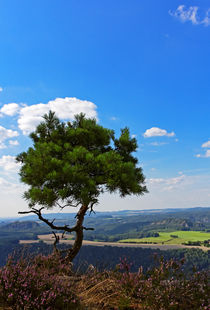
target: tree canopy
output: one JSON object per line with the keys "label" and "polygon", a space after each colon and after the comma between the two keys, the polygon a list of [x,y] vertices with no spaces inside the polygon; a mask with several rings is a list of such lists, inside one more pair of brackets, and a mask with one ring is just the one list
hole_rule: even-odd
{"label": "tree canopy", "polygon": [[[95,119],[86,118],[84,114],[76,115],[74,121],[65,123],[60,121],[56,116],[54,112],[50,111],[49,113],[44,115],[44,121],[39,124],[34,132],[30,134],[33,144],[27,151],[22,153],[17,156],[17,161],[21,163],[20,175],[21,181],[29,186],[28,190],[24,193],[24,197],[29,203],[31,210],[24,213],[34,212],[46,223],[53,229],[63,230],[67,232],[76,232],[75,244],[71,250],[70,260],[72,260],[81,246],[83,237],[83,221],[87,210],[92,211],[94,204],[98,203],[99,195],[107,190],[110,193],[118,191],[122,197],[133,194],[138,195],[144,194],[147,190],[144,183],[145,179],[141,167],[138,166],[138,160],[133,155],[137,148],[137,142],[135,138],[131,138],[128,127],[122,129],[119,139],[115,138],[114,131],[103,127],[97,123]],[[49,209],[57,206],[61,208],[70,207],[81,207],[76,215],[77,219],[75,226],[71,228],[67,226],[60,227],[49,221],[43,218],[41,211],[45,208]]]}

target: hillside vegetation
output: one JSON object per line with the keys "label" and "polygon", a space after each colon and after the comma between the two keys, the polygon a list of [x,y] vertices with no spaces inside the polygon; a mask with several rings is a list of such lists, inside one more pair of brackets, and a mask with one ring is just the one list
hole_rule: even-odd
{"label": "hillside vegetation", "polygon": [[14,222],[7,221],[9,222],[4,222],[0,223],[0,246],[5,246],[5,244],[9,244],[9,243],[13,244],[17,244],[21,239],[29,240],[33,240],[37,239],[37,235],[40,234],[44,234],[50,231],[47,227],[43,226],[38,223],[34,221],[12,221]]}
{"label": "hillside vegetation", "polygon": [[21,259],[16,263],[10,258],[7,265],[0,270],[0,301],[2,308],[12,307],[8,309],[65,310],[77,309],[86,310],[112,309],[131,310],[139,309],[144,310],[207,310],[209,293],[208,286],[208,279],[206,273],[195,273],[187,279],[185,275],[182,271],[182,266],[183,262],[178,262],[174,260],[165,261],[161,259],[158,266],[151,269],[145,273],[140,266],[138,272],[134,273],[130,270],[131,264],[124,258],[119,263],[113,271],[106,271],[100,272],[92,266],[89,266],[85,273],[74,273],[71,268],[71,264],[62,261],[58,255],[54,254],[49,256],[37,256],[30,260]]}
{"label": "hillside vegetation", "polygon": [[154,237],[159,232],[189,231],[201,231],[210,232],[210,208],[193,208],[191,209],[162,210],[134,211],[124,211],[105,213],[99,213],[85,219],[85,225],[96,228],[95,230],[85,232],[85,240],[109,241],[111,242],[125,239],[136,238]]}

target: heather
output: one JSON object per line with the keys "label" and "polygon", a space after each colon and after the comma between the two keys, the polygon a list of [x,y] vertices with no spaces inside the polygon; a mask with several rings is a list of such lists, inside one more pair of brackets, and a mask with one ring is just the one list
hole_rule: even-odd
{"label": "heather", "polygon": [[6,265],[0,271],[0,294],[1,302],[5,305],[11,306],[12,309],[41,309],[45,310],[58,309],[78,309],[78,305],[79,303],[78,298],[72,290],[73,285],[72,281],[66,280],[66,276],[69,277],[71,270],[71,266],[67,264],[62,263],[60,259],[57,255],[44,256],[39,255],[32,259],[21,259],[16,263],[10,257]]}
{"label": "heather", "polygon": [[161,310],[168,309],[172,310],[201,309],[208,310],[208,298],[209,294],[208,277],[207,272],[197,272],[195,269],[191,276],[186,277],[183,268],[184,264],[183,260],[176,261],[172,259],[166,261],[162,257],[156,266],[144,272],[141,266],[137,272],[131,272],[132,268],[132,263],[125,258],[121,258],[119,264],[112,270],[99,271],[93,265],[89,265],[86,271],[82,273],[71,270],[73,266],[56,254],[47,256],[40,255],[27,259],[21,258],[16,262],[10,257],[7,263],[0,271],[0,298],[3,309],[10,307],[9,309],[92,309],[129,309]]}

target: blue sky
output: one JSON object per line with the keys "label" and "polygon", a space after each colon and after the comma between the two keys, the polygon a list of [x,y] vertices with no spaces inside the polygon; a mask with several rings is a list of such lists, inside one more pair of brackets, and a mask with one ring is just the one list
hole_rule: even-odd
{"label": "blue sky", "polygon": [[27,209],[27,205],[21,197],[25,187],[19,183],[18,167],[14,162],[14,156],[28,148],[30,144],[29,134],[41,120],[41,116],[50,109],[54,110],[61,119],[72,119],[74,114],[83,111],[89,116],[96,117],[103,126],[114,129],[116,134],[127,125],[138,140],[139,148],[136,155],[147,179],[147,185],[150,193],[141,198],[131,197],[122,200],[116,195],[102,197],[97,210],[141,209],[182,207],[210,206],[210,91],[209,86],[210,64],[210,4],[208,0],[196,1],[140,0],[87,0],[47,0],[43,1],[13,0],[2,1],[0,3],[0,172],[1,216],[14,216],[20,210]]}

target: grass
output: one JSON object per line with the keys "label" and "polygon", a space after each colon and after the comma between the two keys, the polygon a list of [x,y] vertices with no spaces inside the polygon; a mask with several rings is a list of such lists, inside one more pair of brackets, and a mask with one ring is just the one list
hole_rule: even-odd
{"label": "grass", "polygon": [[[171,244],[178,245],[189,242],[190,241],[196,242],[197,241],[204,242],[202,241],[210,239],[210,233],[203,232],[197,231],[175,231],[173,232],[159,232],[159,237],[153,237],[134,239],[128,239],[120,240],[119,242],[123,243],[127,243],[131,242],[134,243],[146,243],[167,244]],[[178,236],[178,238],[175,238],[171,236]]]}

